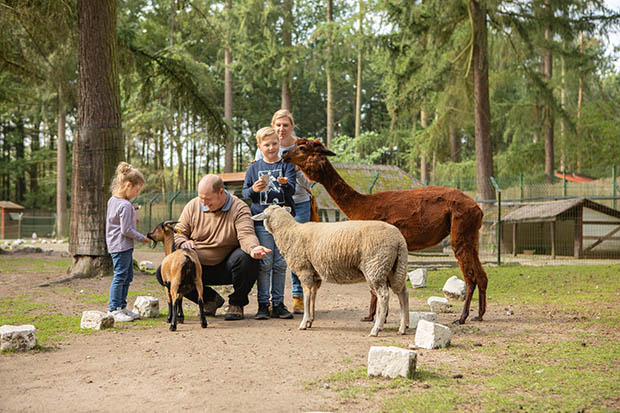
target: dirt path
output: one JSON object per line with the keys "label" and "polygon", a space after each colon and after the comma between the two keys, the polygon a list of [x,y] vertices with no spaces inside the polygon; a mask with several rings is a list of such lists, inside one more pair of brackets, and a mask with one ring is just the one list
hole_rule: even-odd
{"label": "dirt path", "polygon": [[[373,410],[373,405],[361,399],[355,406],[341,404],[337,394],[313,382],[350,367],[365,365],[370,346],[387,344],[405,347],[414,340],[411,332],[406,336],[397,336],[397,298],[391,297],[392,311],[385,330],[378,338],[367,337],[372,325],[358,321],[368,308],[368,288],[363,284],[344,286],[326,284],[320,290],[317,301],[317,318],[311,330],[301,331],[297,329],[300,319],[255,321],[251,317],[256,311],[256,296],[252,296],[246,310],[246,319],[238,322],[225,322],[221,310],[216,317],[208,317],[208,329],[200,329],[195,305],[186,304],[186,314],[192,317],[174,333],[169,332],[163,318],[160,326],[140,328],[140,322],[126,328],[103,331],[88,335],[74,335],[60,344],[58,349],[35,353],[0,354],[0,411],[109,411],[115,409],[134,410],[246,411],[296,412],[301,411],[346,411]],[[27,293],[35,300],[53,300],[55,311],[76,315],[87,309],[105,310],[105,305],[80,304],[80,294],[107,292],[111,278],[76,280],[58,287],[37,287],[41,282],[63,278],[64,274],[2,274],[0,297]],[[150,276],[137,273],[129,291],[147,291],[160,298],[160,305],[164,305],[163,291]],[[140,250],[135,258],[156,261],[161,254]],[[286,303],[291,307],[290,287],[287,281]]]}

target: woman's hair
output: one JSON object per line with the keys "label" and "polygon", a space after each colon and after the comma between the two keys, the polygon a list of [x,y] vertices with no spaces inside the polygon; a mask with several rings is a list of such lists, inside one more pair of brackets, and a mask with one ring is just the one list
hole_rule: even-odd
{"label": "woman's hair", "polygon": [[120,162],[117,167],[115,176],[111,184],[110,189],[111,193],[116,196],[124,196],[127,184],[130,183],[134,186],[145,184],[145,178],[141,172],[126,162]]}
{"label": "woman's hair", "polygon": [[269,126],[261,128],[257,133],[256,136],[257,144],[260,145],[265,138],[272,135],[277,135],[275,131],[272,127]]}
{"label": "woman's hair", "polygon": [[285,109],[281,109],[277,111],[276,111],[272,117],[272,119],[271,123],[272,127],[275,126],[276,120],[284,117],[288,118],[293,128],[292,136],[295,137],[294,128],[296,127],[294,119],[292,114],[289,110]]}

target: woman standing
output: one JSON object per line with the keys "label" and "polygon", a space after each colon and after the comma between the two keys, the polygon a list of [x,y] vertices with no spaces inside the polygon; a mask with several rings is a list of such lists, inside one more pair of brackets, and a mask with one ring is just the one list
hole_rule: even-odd
{"label": "woman standing", "polygon": [[[294,147],[297,138],[294,133],[295,123],[292,113],[286,109],[280,109],[273,114],[271,124],[279,137],[280,149],[279,156],[285,151]],[[293,198],[295,205],[295,220],[300,223],[309,222],[311,217],[310,184],[308,180],[300,169],[296,167],[296,189]],[[300,281],[296,274],[291,271],[291,278],[293,302],[293,312],[297,314],[303,314],[304,310],[303,297],[303,289]],[[262,159],[262,154],[260,150],[257,150],[255,158],[257,160]]]}

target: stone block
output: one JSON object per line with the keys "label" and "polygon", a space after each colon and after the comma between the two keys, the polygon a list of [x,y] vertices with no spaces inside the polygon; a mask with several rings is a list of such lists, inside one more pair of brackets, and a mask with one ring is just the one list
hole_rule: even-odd
{"label": "stone block", "polygon": [[409,315],[409,327],[415,330],[419,321],[424,320],[432,322],[437,322],[437,314],[433,312],[410,312]]}
{"label": "stone block", "polygon": [[84,311],[82,315],[80,327],[83,329],[92,329],[99,330],[107,328],[110,328],[114,326],[114,317],[110,314],[98,311]]}
{"label": "stone block", "polygon": [[443,348],[449,345],[451,340],[451,331],[449,327],[437,323],[424,320],[419,320],[417,327],[414,342],[416,347],[420,348],[429,349]]}
{"label": "stone block", "polygon": [[33,348],[36,344],[36,328],[32,325],[21,325],[17,326],[11,325],[4,325],[0,327],[0,350],[14,350],[25,351]]}
{"label": "stone block", "polygon": [[140,270],[144,271],[145,270],[153,270],[155,269],[154,264],[150,261],[145,260],[140,262],[139,265]]}
{"label": "stone block", "polygon": [[416,369],[417,353],[414,351],[391,346],[372,346],[369,351],[368,356],[368,376],[381,376],[391,378],[395,378],[400,376],[409,378],[413,378]]}
{"label": "stone block", "polygon": [[408,277],[411,283],[413,288],[421,288],[426,287],[427,271],[425,268],[419,268],[415,270],[408,273]]}
{"label": "stone block", "polygon": [[443,290],[444,295],[449,298],[460,300],[464,300],[465,296],[466,289],[466,285],[464,281],[459,279],[457,276],[453,276],[448,279],[444,285]]}
{"label": "stone block", "polygon": [[451,311],[451,306],[447,298],[441,297],[437,297],[433,296],[428,298],[427,303],[430,307],[431,312],[438,313],[447,313]]}
{"label": "stone block", "polygon": [[155,318],[159,316],[159,303],[158,299],[150,296],[138,296],[134,303],[133,311],[139,314],[143,318]]}

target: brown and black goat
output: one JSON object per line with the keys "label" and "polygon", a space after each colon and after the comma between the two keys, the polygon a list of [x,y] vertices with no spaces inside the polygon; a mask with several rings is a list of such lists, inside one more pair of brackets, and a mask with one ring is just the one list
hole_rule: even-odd
{"label": "brown and black goat", "polygon": [[160,268],[162,285],[166,288],[169,314],[167,320],[170,324],[170,330],[175,331],[177,327],[177,322],[183,322],[182,301],[183,296],[196,288],[198,295],[198,304],[200,312],[201,327],[206,329],[207,323],[204,308],[202,274],[202,268],[195,250],[186,248],[174,250],[174,227],[177,222],[171,221],[166,221],[161,223],[148,233],[147,237],[154,242],[153,247],[159,242],[163,242],[166,256],[163,260]]}

